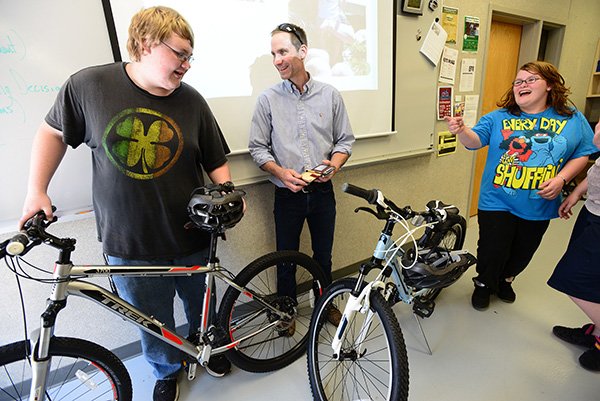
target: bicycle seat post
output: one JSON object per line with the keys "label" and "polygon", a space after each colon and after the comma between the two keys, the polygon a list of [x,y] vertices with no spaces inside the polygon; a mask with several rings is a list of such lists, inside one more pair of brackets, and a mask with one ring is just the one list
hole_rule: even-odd
{"label": "bicycle seat post", "polygon": [[224,234],[216,231],[212,231],[210,234],[210,241],[208,259],[208,263],[209,265],[213,265],[219,262],[218,258],[217,257],[217,245],[218,239],[219,237],[224,238]]}

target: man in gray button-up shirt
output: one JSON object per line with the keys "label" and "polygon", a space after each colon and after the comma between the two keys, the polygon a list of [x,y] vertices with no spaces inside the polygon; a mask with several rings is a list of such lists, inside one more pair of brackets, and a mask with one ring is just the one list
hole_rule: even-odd
{"label": "man in gray button-up shirt", "polygon": [[[251,124],[249,150],[256,164],[271,174],[270,180],[276,186],[274,210],[277,250],[299,250],[300,235],[305,219],[309,224],[314,259],[320,264],[327,276],[331,280],[331,258],[335,221],[335,199],[330,179],[349,158],[354,140],[347,113],[340,93],[331,85],[314,81],[304,67],[304,62],[308,49],[305,31],[293,24],[282,24],[272,31],[271,48],[273,63],[284,81],[264,91],[259,97]],[[295,296],[293,272],[280,271],[278,275],[279,294]],[[333,173],[310,182],[301,174],[319,164],[325,164],[334,167]],[[339,312],[333,312],[332,321],[339,317]]]}

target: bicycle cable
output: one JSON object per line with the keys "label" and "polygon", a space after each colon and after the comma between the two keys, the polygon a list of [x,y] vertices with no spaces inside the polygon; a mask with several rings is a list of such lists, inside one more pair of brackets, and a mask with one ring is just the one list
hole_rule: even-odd
{"label": "bicycle cable", "polygon": [[15,278],[17,285],[20,300],[22,317],[24,334],[24,339],[27,343],[29,341],[28,334],[27,322],[26,317],[26,311],[24,299],[24,296],[19,276],[15,274]]}
{"label": "bicycle cable", "polygon": [[[402,246],[406,244],[409,238],[413,245],[414,249],[418,249],[417,241],[414,235],[414,233],[421,229],[433,227],[437,222],[421,224],[411,229],[407,220],[400,214],[393,212],[392,216],[396,222],[400,224],[405,231],[406,232],[394,241],[394,246],[390,247],[386,252],[386,261],[384,267],[387,267],[395,257],[400,250]],[[406,267],[400,259],[400,266],[404,269],[410,269],[415,266],[418,260],[418,254],[416,251],[412,262],[413,263]],[[392,252],[391,256],[387,256],[388,252]]]}

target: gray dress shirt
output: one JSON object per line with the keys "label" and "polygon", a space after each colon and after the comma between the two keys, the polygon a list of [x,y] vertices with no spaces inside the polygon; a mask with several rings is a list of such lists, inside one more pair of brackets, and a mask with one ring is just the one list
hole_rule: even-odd
{"label": "gray dress shirt", "polygon": [[[258,98],[250,129],[249,151],[255,162],[259,167],[272,160],[283,168],[290,168],[300,173],[317,165],[324,159],[330,159],[332,154],[338,152],[350,155],[354,138],[345,106],[340,93],[331,85],[311,79],[306,83],[302,95],[290,81],[283,81],[264,91]],[[280,180],[271,175],[270,179],[277,187],[285,187]]]}

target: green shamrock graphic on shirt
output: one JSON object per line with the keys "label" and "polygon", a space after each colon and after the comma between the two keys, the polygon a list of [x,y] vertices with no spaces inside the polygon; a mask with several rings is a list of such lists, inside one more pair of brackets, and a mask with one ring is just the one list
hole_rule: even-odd
{"label": "green shamrock graphic on shirt", "polygon": [[171,119],[156,111],[144,108],[131,108],[121,112],[111,120],[105,131],[102,144],[109,159],[119,170],[131,178],[140,179],[152,179],[166,173],[177,161],[183,148],[183,137],[177,124]]}

